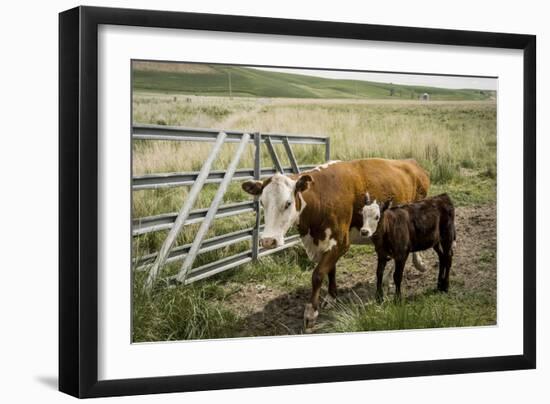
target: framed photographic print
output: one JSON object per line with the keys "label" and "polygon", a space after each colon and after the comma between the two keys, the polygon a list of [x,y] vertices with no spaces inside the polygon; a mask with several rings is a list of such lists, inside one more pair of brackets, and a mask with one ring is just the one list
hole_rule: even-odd
{"label": "framed photographic print", "polygon": [[535,300],[535,36],[525,35],[157,11],[80,7],[60,13],[60,258],[59,389],[78,398],[477,372],[535,368]]}

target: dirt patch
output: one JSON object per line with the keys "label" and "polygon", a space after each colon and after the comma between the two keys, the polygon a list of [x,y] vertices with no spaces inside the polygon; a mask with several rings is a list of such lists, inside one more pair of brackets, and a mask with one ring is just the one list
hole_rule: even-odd
{"label": "dirt patch", "polygon": [[[474,291],[490,295],[496,299],[496,204],[461,207],[456,209],[457,242],[452,266],[450,289]],[[225,304],[243,318],[243,325],[236,336],[286,335],[301,334],[303,329],[303,312],[305,303],[309,300],[311,290],[309,286],[299,286],[292,290],[284,290],[262,284],[245,284],[235,289],[235,285],[228,285],[234,292],[226,299]],[[376,255],[372,252],[362,253],[354,248],[338,262],[336,275],[339,299],[354,298],[358,297],[364,301],[374,299],[376,280]],[[427,268],[426,272],[420,273],[413,267],[411,257],[407,264],[402,286],[402,292],[405,298],[435,289],[437,280],[438,262],[436,253],[430,250],[422,253],[423,260]],[[393,271],[393,262],[389,262],[385,270],[390,279],[385,293],[393,297],[394,290],[391,275]],[[329,319],[326,314],[331,308],[321,309],[316,328],[320,330]],[[326,284],[320,295],[326,296]]]}

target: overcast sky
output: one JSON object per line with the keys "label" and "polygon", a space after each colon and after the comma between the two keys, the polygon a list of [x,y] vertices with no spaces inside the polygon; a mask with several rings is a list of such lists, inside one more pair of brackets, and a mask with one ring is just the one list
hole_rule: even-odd
{"label": "overcast sky", "polygon": [[257,69],[264,70],[287,73],[308,75],[334,79],[346,79],[410,85],[417,85],[448,88],[453,89],[466,89],[497,90],[497,79],[493,78],[464,77],[456,76],[439,76],[415,74],[377,73],[365,72],[353,72],[341,71],[319,70],[295,69],[267,68],[263,68],[256,67]]}

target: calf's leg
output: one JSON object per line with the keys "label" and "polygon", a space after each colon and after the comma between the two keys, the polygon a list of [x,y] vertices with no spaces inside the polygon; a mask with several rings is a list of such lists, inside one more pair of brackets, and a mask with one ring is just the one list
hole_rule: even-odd
{"label": "calf's leg", "polygon": [[440,291],[448,292],[449,286],[449,280],[452,263],[453,250],[455,243],[456,236],[455,232],[454,223],[451,223],[447,231],[444,235],[442,242],[443,255],[445,259],[444,264],[445,268],[445,272],[442,278]]}
{"label": "calf's leg", "polygon": [[438,275],[437,288],[439,291],[443,291],[443,286],[445,274],[446,262],[446,256],[443,252],[441,248],[438,243],[438,245],[433,248],[436,252],[438,256],[439,262],[439,271]]}
{"label": "calf's leg", "polygon": [[387,261],[386,257],[384,257],[378,256],[377,271],[376,273],[377,277],[377,281],[376,298],[379,303],[383,301],[383,280],[384,272]]}
{"label": "calf's leg", "polygon": [[396,299],[399,300],[401,299],[401,284],[403,276],[403,273],[407,257],[405,255],[404,259],[403,257],[397,257],[394,259],[395,261],[394,280],[396,291]]}
{"label": "calf's leg", "polygon": [[449,288],[449,280],[452,263],[452,251],[448,251],[446,255],[445,270],[445,275],[443,279],[442,289],[443,290],[441,291],[448,292]]}
{"label": "calf's leg", "polygon": [[[448,280],[448,278],[446,282],[445,280],[447,277],[446,275],[448,263],[450,258],[447,254],[441,254],[439,257],[439,273],[437,277],[437,289],[441,292],[445,292],[449,289]],[[447,286],[445,286],[445,283],[447,283]]]}

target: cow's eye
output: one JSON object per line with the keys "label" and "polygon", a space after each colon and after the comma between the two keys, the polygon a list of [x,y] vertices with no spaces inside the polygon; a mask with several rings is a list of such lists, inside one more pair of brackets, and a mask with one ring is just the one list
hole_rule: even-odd
{"label": "cow's eye", "polygon": [[288,209],[290,207],[291,203],[291,201],[287,201],[285,204],[285,209]]}
{"label": "cow's eye", "polygon": [[375,220],[379,220],[380,216],[379,218],[379,215],[376,215]]}

